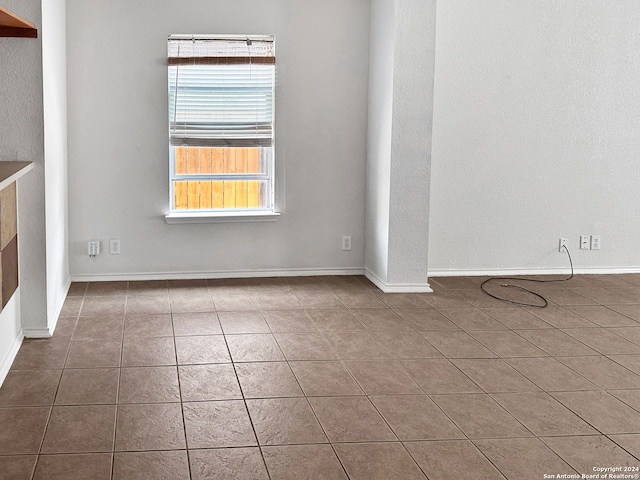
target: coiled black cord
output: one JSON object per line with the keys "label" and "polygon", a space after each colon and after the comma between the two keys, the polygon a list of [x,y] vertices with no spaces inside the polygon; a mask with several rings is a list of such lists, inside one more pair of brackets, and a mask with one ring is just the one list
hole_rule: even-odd
{"label": "coiled black cord", "polygon": [[493,277],[486,280],[482,283],[480,287],[484,293],[495,299],[517,305],[534,307],[539,308],[544,308],[548,306],[548,302],[544,296],[522,286],[508,283],[503,283],[499,286],[507,288],[515,288],[528,293],[542,300],[543,304],[541,305],[512,300],[495,295],[485,289],[486,284],[493,281],[509,281],[545,283],[564,282],[572,279],[574,275],[574,271],[570,253],[565,244],[563,247],[568,256],[571,270],[570,276],[564,279],[548,280],[533,279],[514,277]]}

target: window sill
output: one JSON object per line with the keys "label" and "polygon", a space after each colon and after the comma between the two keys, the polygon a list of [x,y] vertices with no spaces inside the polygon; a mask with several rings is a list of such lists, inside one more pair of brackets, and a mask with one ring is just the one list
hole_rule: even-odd
{"label": "window sill", "polygon": [[204,223],[228,223],[251,222],[273,222],[278,220],[280,213],[274,212],[263,212],[259,211],[241,212],[185,212],[184,213],[174,212],[165,215],[165,219],[166,223],[171,224]]}

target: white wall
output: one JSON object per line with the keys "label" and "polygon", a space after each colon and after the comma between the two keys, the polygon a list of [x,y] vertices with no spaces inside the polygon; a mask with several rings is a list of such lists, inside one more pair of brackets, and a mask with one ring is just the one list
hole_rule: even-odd
{"label": "white wall", "polygon": [[[438,2],[429,261],[430,274],[453,271],[567,269],[567,258],[556,250],[559,237],[569,238],[575,267],[591,269],[637,269],[640,265],[638,242],[640,235],[640,159],[637,152],[640,141],[640,34],[640,4],[634,0],[595,2],[584,0],[559,1],[492,0],[453,0]],[[578,251],[578,237],[582,234],[602,235],[601,251]]]}
{"label": "white wall", "polygon": [[[195,0],[181,1],[157,0],[94,2],[67,0],[68,109],[70,270],[73,278],[104,278],[216,273],[310,271],[362,271],[364,260],[364,215],[369,19],[369,0],[332,0],[321,2],[302,2],[298,0]],[[285,209],[280,221],[273,223],[193,225],[166,225],[163,216],[168,210],[168,141],[166,85],[166,38],[169,33],[274,33],[276,37],[277,72],[276,101],[276,150],[278,202]],[[123,253],[119,256],[104,254],[91,262],[86,254],[86,241],[99,238],[104,250],[110,238],[121,238]],[[341,235],[353,236],[353,251],[341,252]]]}
{"label": "white wall", "polygon": [[[0,101],[0,153],[5,160],[17,155],[17,160],[34,162],[34,169],[18,181],[18,229],[20,306],[0,313],[0,335],[19,331],[20,311],[22,315],[22,326],[28,328],[46,328],[45,227],[43,122],[42,85],[42,64],[41,39],[17,38],[0,38],[0,83],[2,90]],[[4,0],[3,6],[32,22],[40,31],[41,23],[41,0]],[[0,359],[6,353],[0,350]]]}
{"label": "white wall", "polygon": [[366,275],[385,292],[431,291],[427,282],[428,227],[429,221],[429,187],[434,69],[435,22],[436,0],[372,0],[371,12],[367,181],[366,210]]}
{"label": "white wall", "polygon": [[53,331],[70,283],[68,247],[68,216],[67,121],[65,0],[50,0],[42,3],[43,15],[42,21],[43,91],[45,170],[46,253],[47,303],[47,328]]}

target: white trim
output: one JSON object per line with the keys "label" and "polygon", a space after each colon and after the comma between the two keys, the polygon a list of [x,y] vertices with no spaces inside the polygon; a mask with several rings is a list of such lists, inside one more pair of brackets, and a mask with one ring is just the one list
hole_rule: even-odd
{"label": "white trim", "polygon": [[1,163],[0,168],[1,172],[0,177],[5,177],[0,182],[0,191],[17,180],[28,172],[34,169],[34,165],[33,162],[20,162],[9,161]]}
{"label": "white trim", "polygon": [[181,213],[173,212],[165,215],[165,220],[167,224],[204,223],[227,223],[250,222],[273,222],[278,220],[280,213],[268,211],[254,211],[242,212],[235,211],[231,212],[189,212]]}
{"label": "white trim", "polygon": [[71,281],[78,282],[117,281],[167,280],[200,279],[241,278],[276,277],[314,276],[359,275],[365,274],[363,268],[337,268],[333,269],[317,268],[310,269],[248,270],[218,271],[202,272],[173,272],[139,273],[128,274],[122,273],[108,274],[80,275],[72,276]]}
{"label": "white trim", "polygon": [[44,328],[23,328],[22,331],[25,338],[52,338],[54,329],[50,327]]}
{"label": "white trim", "polygon": [[[71,277],[68,277],[65,283],[64,293],[58,301],[58,303],[53,311],[53,314],[48,316],[47,329],[50,333],[48,336],[52,336],[55,330],[58,321],[71,284]],[[31,334],[30,337],[34,337]]]}
{"label": "white trim", "polygon": [[[475,270],[429,270],[429,277],[471,276],[503,276],[526,275],[570,275],[570,269],[566,267],[565,268],[545,269],[497,269]],[[640,273],[640,267],[613,267],[591,268],[574,268],[574,274],[615,274]]]}
{"label": "white trim", "polygon": [[404,283],[400,284],[396,283],[387,283],[383,281],[376,275],[366,268],[364,275],[381,290],[385,293],[428,293],[433,292],[428,282],[422,283]]}
{"label": "white trim", "polygon": [[19,330],[9,349],[4,358],[0,364],[0,386],[2,385],[15,359],[22,344],[24,338],[23,331]]}

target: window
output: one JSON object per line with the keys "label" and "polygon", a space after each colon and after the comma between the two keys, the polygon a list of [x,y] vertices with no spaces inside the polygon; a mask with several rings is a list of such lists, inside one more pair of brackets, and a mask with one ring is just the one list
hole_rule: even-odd
{"label": "window", "polygon": [[168,41],[168,65],[171,213],[208,213],[213,215],[274,213],[274,105],[275,53],[273,36],[206,36],[170,35]]}

